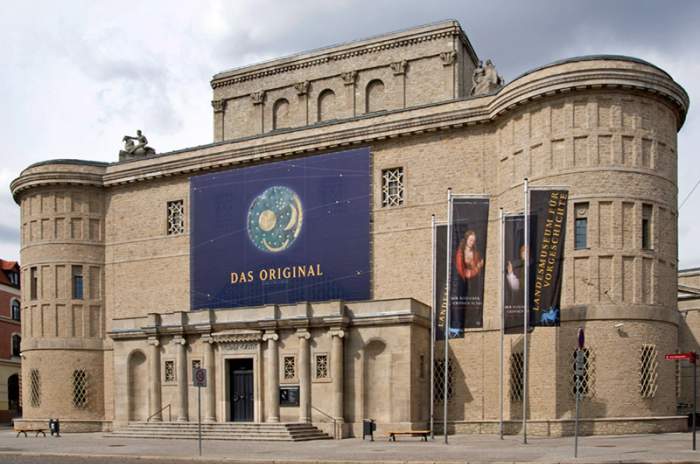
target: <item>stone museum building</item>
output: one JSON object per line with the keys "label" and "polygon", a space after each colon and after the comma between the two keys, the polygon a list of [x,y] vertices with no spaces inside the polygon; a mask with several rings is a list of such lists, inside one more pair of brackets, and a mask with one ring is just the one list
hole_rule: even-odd
{"label": "stone museum building", "polygon": [[[644,60],[623,56],[580,56],[533,68],[505,83],[491,62],[477,54],[458,22],[450,20],[221,72],[212,78],[213,142],[166,153],[157,152],[142,133],[124,139],[123,151],[110,163],[68,159],[51,160],[28,166],[10,186],[21,213],[22,422],[29,425],[59,417],[64,431],[111,431],[129,436],[155,435],[196,423],[199,392],[207,433],[271,439],[362,436],[362,419],[375,419],[378,433],[429,427],[432,367],[435,374],[435,424],[441,426],[444,395],[448,402],[448,428],[456,433],[498,433],[502,274],[499,212],[523,212],[525,177],[531,187],[558,186],[568,190],[560,327],[537,327],[528,338],[528,432],[541,436],[572,434],[574,411],[574,354],[579,326],[587,330],[581,430],[588,434],[685,431],[686,419],[678,408],[688,394],[679,363],[664,360],[664,354],[696,349],[700,322],[678,311],[677,136],[690,105],[686,92],[667,72]],[[431,366],[431,309],[433,305],[432,218],[447,220],[447,188],[456,194],[480,195],[489,201],[484,253],[483,320],[449,343],[450,366],[445,371],[443,341],[437,341],[436,362]],[[503,398],[506,433],[521,433],[524,392],[523,334],[505,336]],[[195,387],[193,371],[206,368],[206,387]]]}

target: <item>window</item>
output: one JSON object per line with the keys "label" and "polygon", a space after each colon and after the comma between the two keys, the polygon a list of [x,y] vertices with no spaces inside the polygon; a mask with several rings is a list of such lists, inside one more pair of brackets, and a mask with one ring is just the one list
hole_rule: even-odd
{"label": "window", "polygon": [[73,371],[72,381],[73,393],[72,401],[75,408],[80,409],[86,408],[88,403],[88,377],[87,372],[83,369],[78,369]]}
{"label": "window", "polygon": [[185,230],[184,227],[184,204],[183,200],[173,201],[167,202],[167,235],[176,235],[183,234]]}
{"label": "window", "polygon": [[642,249],[652,249],[651,223],[652,219],[652,214],[653,210],[652,205],[647,204],[643,204],[642,209]]}
{"label": "window", "polygon": [[402,205],[404,201],[404,176],[402,167],[398,167],[396,168],[386,169],[382,171],[382,207],[393,207]]}
{"label": "window", "polygon": [[8,274],[10,282],[14,285],[17,286],[19,285],[19,276],[17,272],[9,272]]}
{"label": "window", "polygon": [[19,357],[21,353],[21,336],[18,334],[13,334],[11,340],[11,356],[15,357]]}
{"label": "window", "polygon": [[30,405],[35,408],[40,406],[41,402],[41,390],[40,375],[38,369],[30,369]]}
{"label": "window", "polygon": [[366,107],[365,109],[367,113],[379,111],[386,109],[385,94],[385,87],[382,81],[378,79],[376,79],[369,82],[366,88]]}
{"label": "window", "polygon": [[287,99],[281,98],[276,101],[273,106],[273,130],[288,127],[290,126],[289,107],[289,103]]}
{"label": "window", "polygon": [[315,354],[315,379],[326,379],[330,378],[329,372],[329,368],[328,355],[326,354]]}
{"label": "window", "polygon": [[435,359],[434,364],[434,399],[436,403],[443,403],[445,398],[445,376],[447,376],[447,398],[448,402],[454,397],[454,359],[449,359],[447,370],[447,374],[446,372],[444,359]]}
{"label": "window", "polygon": [[658,353],[655,345],[649,344],[643,344],[640,349],[640,357],[639,361],[640,365],[639,370],[639,388],[641,397],[648,399],[654,398],[657,389],[658,371],[657,372],[658,364]]}
{"label": "window", "polygon": [[283,356],[283,379],[286,381],[292,381],[296,379],[296,360],[295,356]]}
{"label": "window", "polygon": [[16,321],[20,321],[21,319],[21,310],[20,303],[17,299],[13,299],[11,303],[11,318]]}
{"label": "window", "polygon": [[32,267],[30,270],[30,299],[35,301],[38,297],[38,276],[37,271],[38,273],[37,267]]}
{"label": "window", "polygon": [[575,249],[587,249],[587,225],[588,203],[581,203],[574,206],[575,214]]}
{"label": "window", "polygon": [[78,265],[74,265],[71,270],[72,278],[72,299],[83,299],[84,295],[83,286],[83,271],[82,266]]}
{"label": "window", "polygon": [[164,382],[169,383],[175,382],[175,370],[174,361],[170,360],[168,360],[164,362]]}
{"label": "window", "polygon": [[524,386],[524,354],[521,352],[515,352],[510,354],[510,381],[509,385],[510,389],[509,394],[512,402],[519,402],[523,400]]}
{"label": "window", "polygon": [[583,374],[580,378],[577,386],[575,369],[576,361],[577,349],[572,352],[571,369],[571,394],[574,399],[578,390],[582,397],[592,397],[594,392],[593,390],[594,378],[593,353],[589,348],[584,348],[580,350],[583,354]]}
{"label": "window", "polygon": [[318,99],[317,118],[319,122],[336,118],[335,117],[335,93],[330,89],[324,89],[319,95]]}

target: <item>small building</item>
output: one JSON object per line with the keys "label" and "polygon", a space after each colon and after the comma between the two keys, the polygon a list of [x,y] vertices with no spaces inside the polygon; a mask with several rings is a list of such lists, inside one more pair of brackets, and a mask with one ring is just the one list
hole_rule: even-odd
{"label": "small building", "polygon": [[0,259],[0,423],[7,423],[12,419],[21,415],[20,391],[21,343],[21,321],[20,267],[17,262]]}
{"label": "small building", "polygon": [[[663,354],[683,348],[676,297],[677,255],[677,137],[689,106],[688,95],[668,73],[647,61],[624,56],[584,56],[534,67],[505,84],[491,62],[480,59],[458,22],[445,21],[221,72],[212,78],[213,142],[167,153],[149,154],[143,133],[128,139],[119,161],[109,163],[66,159],[50,160],[27,167],[10,187],[21,212],[23,295],[23,421],[33,424],[58,416],[65,431],[123,429],[133,421],[163,420],[192,421],[197,415],[197,389],[193,385],[193,369],[206,367],[209,377],[202,394],[205,419],[210,422],[307,422],[340,436],[360,436],[363,418],[376,419],[379,431],[428,427],[431,401],[436,405],[435,423],[442,422],[443,398],[447,397],[449,431],[496,433],[502,398],[507,433],[519,433],[523,411],[523,335],[506,335],[504,357],[499,358],[502,283],[498,211],[523,212],[523,178],[533,187],[566,186],[568,194],[560,327],[538,327],[530,337],[528,430],[535,435],[571,434],[575,407],[573,359],[579,326],[587,329],[583,433],[617,433],[685,430],[686,419],[678,415],[676,366],[663,360]],[[432,218],[447,220],[447,188],[458,194],[479,194],[490,201],[483,244],[483,318],[449,343],[450,368],[446,370],[441,347],[434,367],[430,365],[430,322],[433,303]],[[502,397],[499,382],[499,363],[506,367]],[[435,370],[435,396],[430,396],[430,369]]]}

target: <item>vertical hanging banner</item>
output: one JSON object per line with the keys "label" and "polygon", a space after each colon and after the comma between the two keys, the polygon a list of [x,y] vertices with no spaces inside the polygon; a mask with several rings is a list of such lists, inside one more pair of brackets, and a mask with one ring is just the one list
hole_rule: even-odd
{"label": "vertical hanging banner", "polygon": [[530,234],[533,253],[533,259],[530,271],[530,322],[531,326],[560,326],[560,306],[567,210],[568,200],[568,190],[531,190],[530,195],[530,201],[532,220],[532,225]]}
{"label": "vertical hanging banner", "polygon": [[433,270],[435,277],[435,300],[433,303],[435,310],[435,330],[434,332],[436,340],[444,340],[444,329],[446,320],[447,298],[447,280],[446,276],[447,244],[447,224],[435,224],[435,234],[434,232],[435,241],[433,244],[433,251],[435,258],[435,264],[436,268]]}
{"label": "vertical hanging banner", "polygon": [[483,322],[484,271],[488,222],[489,202],[488,198],[461,197],[456,195],[452,201],[452,218],[450,242],[452,261],[450,268],[450,293],[449,297],[450,337],[455,338],[463,336],[464,328],[482,328]]}
{"label": "vertical hanging banner", "polygon": [[522,334],[523,330],[525,261],[527,257],[524,235],[524,214],[506,216],[504,220],[504,233],[503,294],[503,306],[504,330],[506,334]]}

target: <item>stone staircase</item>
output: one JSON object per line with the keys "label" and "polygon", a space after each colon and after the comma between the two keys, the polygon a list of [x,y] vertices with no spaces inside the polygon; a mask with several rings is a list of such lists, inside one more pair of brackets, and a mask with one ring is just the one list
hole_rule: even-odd
{"label": "stone staircase", "polygon": [[[210,440],[304,441],[331,438],[312,425],[307,423],[240,423],[202,423],[202,439]],[[182,423],[176,422],[130,422],[128,426],[122,429],[116,430],[105,436],[111,438],[142,438],[165,439],[198,439],[198,423],[186,422]]]}

